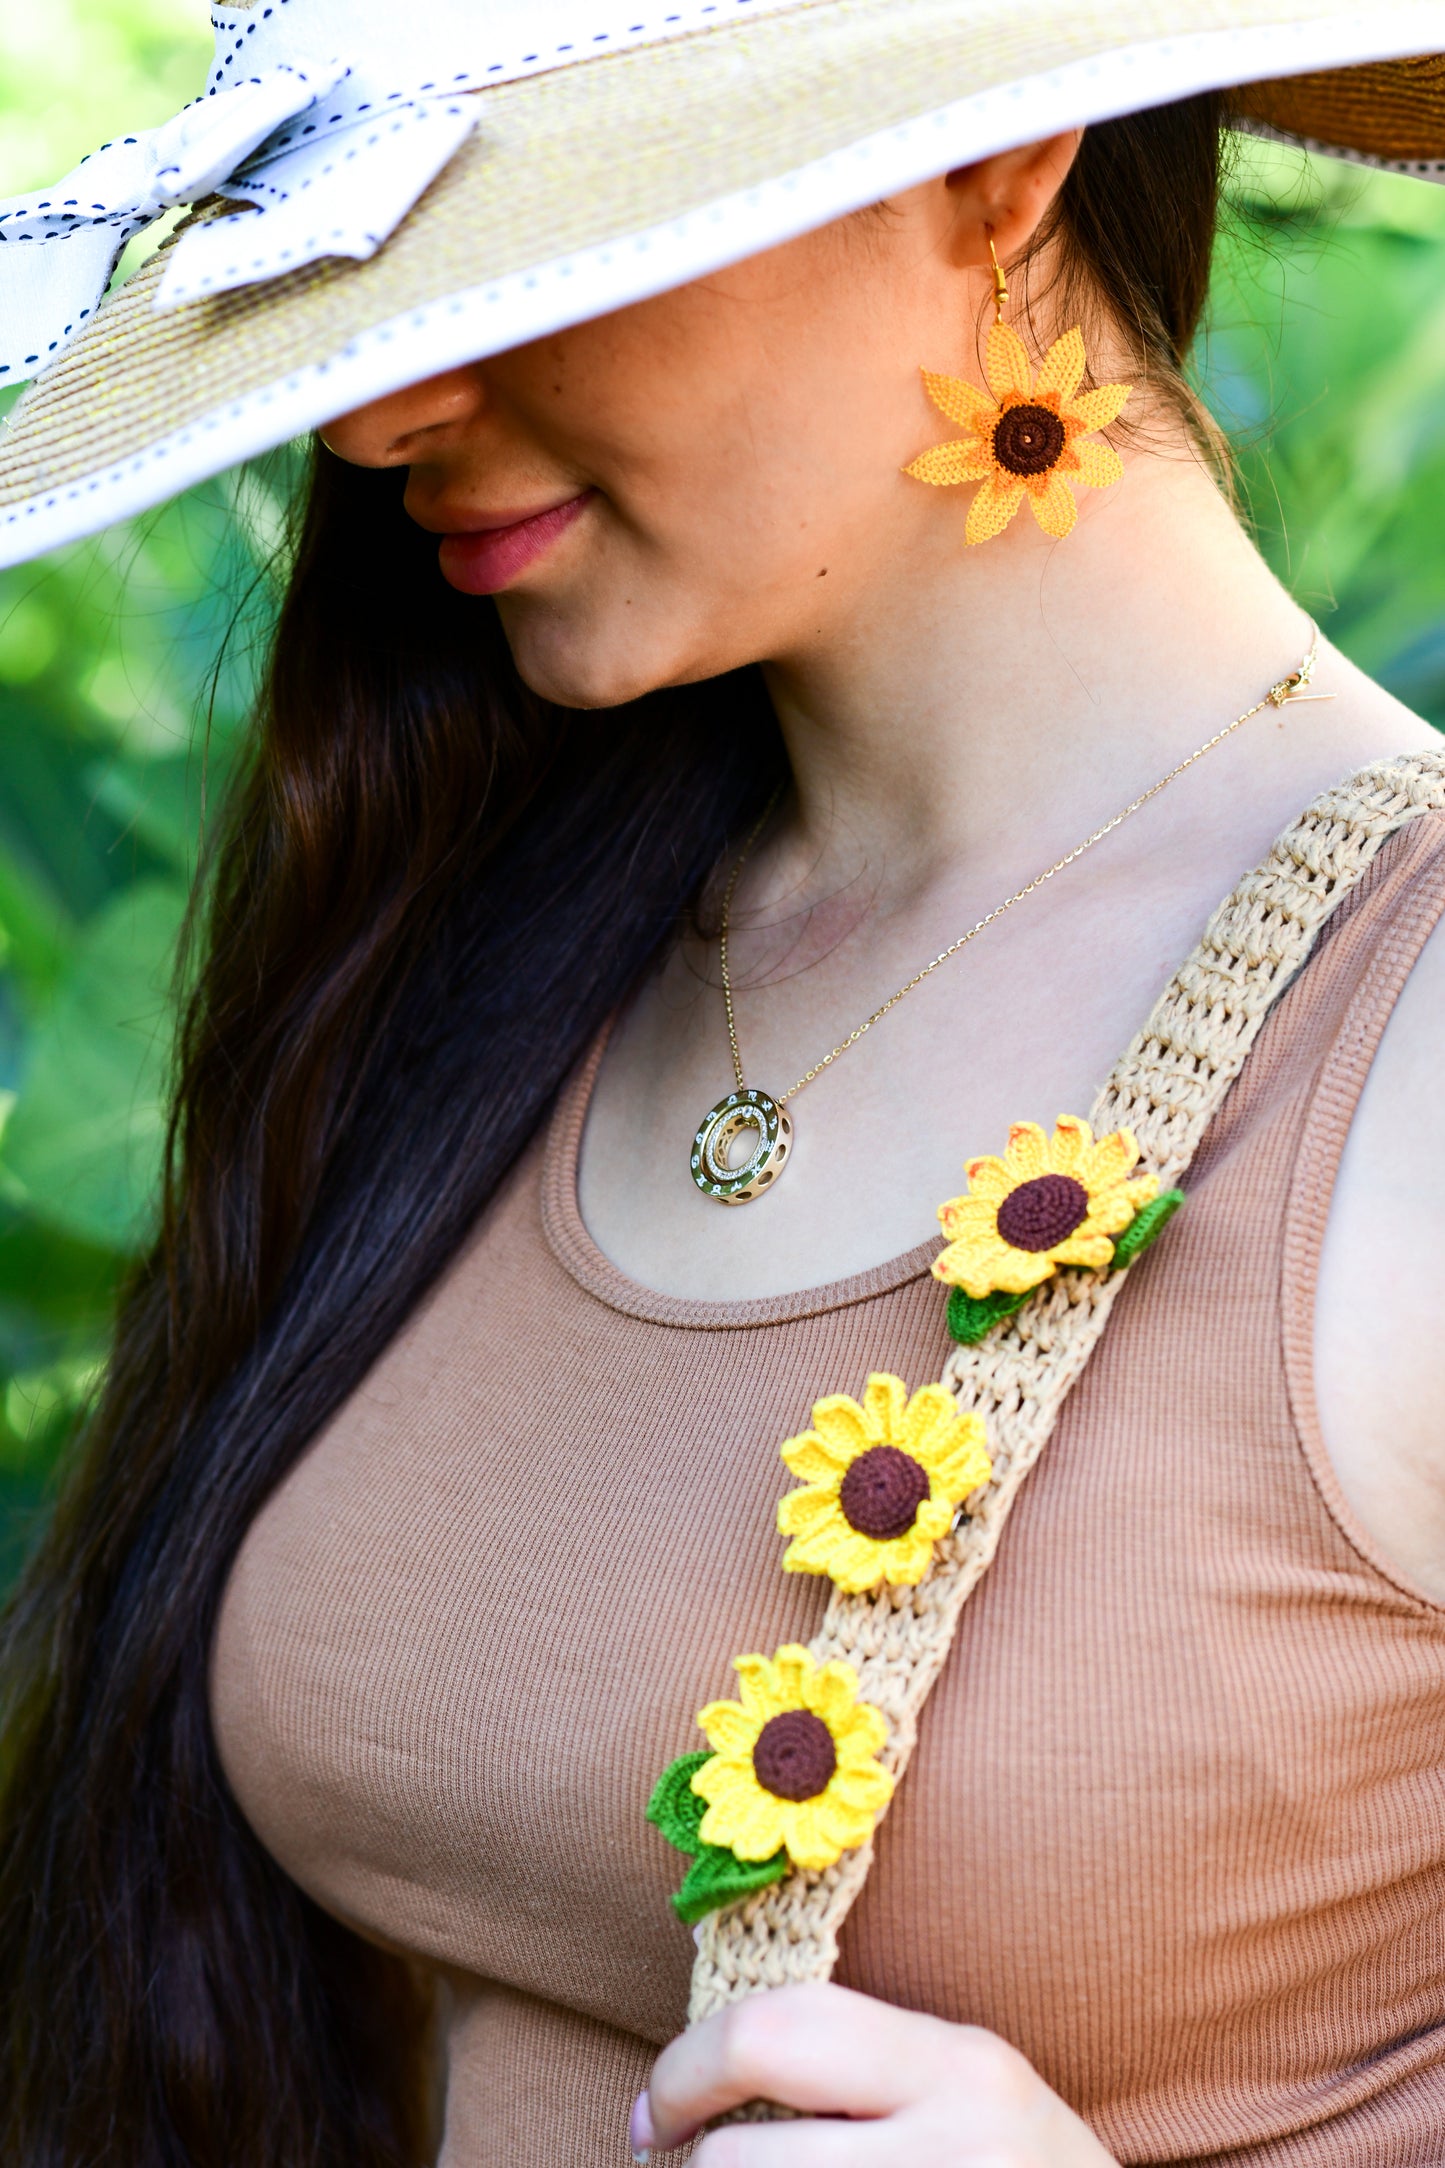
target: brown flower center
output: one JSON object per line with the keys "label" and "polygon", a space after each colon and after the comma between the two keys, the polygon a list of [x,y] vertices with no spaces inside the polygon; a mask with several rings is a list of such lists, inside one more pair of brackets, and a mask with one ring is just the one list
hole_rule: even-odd
{"label": "brown flower center", "polygon": [[1084,1185],[1072,1177],[1052,1172],[1020,1184],[1005,1198],[997,1213],[997,1230],[1002,1239],[1015,1248],[1036,1253],[1045,1251],[1066,1240],[1088,1215],[1089,1197]]}
{"label": "brown flower center", "polygon": [[1021,477],[1031,477],[1045,473],[1055,465],[1065,446],[1066,434],[1063,422],[1049,407],[1027,403],[1012,406],[1002,413],[994,429],[993,445],[996,461],[1008,472]]}
{"label": "brown flower center", "polygon": [[800,1803],[824,1792],[837,1767],[836,1747],[827,1725],[813,1712],[793,1709],[775,1717],[763,1726],[753,1750],[753,1768],[761,1788],[784,1800]]}
{"label": "brown flower center", "polygon": [[862,1453],[849,1467],[839,1488],[839,1504],[851,1528],[874,1541],[888,1541],[902,1536],[913,1527],[919,1506],[930,1496],[930,1476],[917,1460],[894,1446],[880,1446]]}

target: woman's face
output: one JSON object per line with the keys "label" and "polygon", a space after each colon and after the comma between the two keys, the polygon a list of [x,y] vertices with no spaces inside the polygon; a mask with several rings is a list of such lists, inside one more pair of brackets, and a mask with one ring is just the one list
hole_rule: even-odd
{"label": "woman's face", "polygon": [[[977,322],[987,292],[986,227],[968,212],[968,175],[940,180],[684,288],[406,389],[327,425],[324,439],[340,457],[367,465],[407,466],[406,511],[440,539],[440,572],[465,593],[493,593],[522,677],[539,693],[570,706],[603,706],[758,660],[787,663],[853,620],[861,594],[905,577],[921,549],[938,558],[940,497],[899,470],[940,432],[920,384],[919,367],[977,375]],[[1072,138],[1049,166],[1037,209],[1059,183]],[[951,523],[962,556],[962,518]]]}

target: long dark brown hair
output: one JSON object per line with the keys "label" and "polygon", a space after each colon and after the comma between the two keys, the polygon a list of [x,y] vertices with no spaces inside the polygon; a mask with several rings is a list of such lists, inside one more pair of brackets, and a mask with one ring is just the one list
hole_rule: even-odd
{"label": "long dark brown hair", "polygon": [[[247,768],[212,853],[198,972],[181,1030],[162,1232],[122,1301],[109,1377],[43,1541],[10,1605],[0,1666],[0,2165],[25,2168],[409,2168],[426,2157],[425,2000],[407,1969],[327,1918],[272,1862],[241,1819],[220,1772],[207,1716],[207,1652],[226,1576],[250,1520],[453,1255],[602,1021],[666,947],[720,854],[784,775],[784,753],[758,672],[747,671],[598,715],[567,713],[532,697],[516,678],[492,605],[456,596],[438,577],[434,543],[405,520],[401,476],[353,471],[318,449]],[[1216,214],[1221,101],[1207,97],[1089,131],[1057,214],[1069,268],[1089,281],[1161,381],[1176,379],[1203,304]]]}

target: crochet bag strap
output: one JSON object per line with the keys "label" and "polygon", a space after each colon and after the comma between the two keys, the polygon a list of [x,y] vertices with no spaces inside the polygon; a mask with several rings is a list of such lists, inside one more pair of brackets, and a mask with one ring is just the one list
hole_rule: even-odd
{"label": "crochet bag strap", "polygon": [[[1445,808],[1445,750],[1379,762],[1319,797],[1224,902],[1102,1089],[1091,1113],[1095,1132],[1130,1127],[1141,1149],[1143,1165],[1169,1187],[1186,1170],[1275,1002],[1304,964],[1323,922],[1361,878],[1384,843],[1409,820]],[[963,1607],[995,1555],[1007,1516],[1106,1323],[1128,1270],[1059,1274],[979,1346],[954,1349],[943,1375],[962,1408],[981,1411],[988,1425],[993,1474],[922,1583],[854,1597],[835,1590],[812,1649],[818,1662],[841,1657],[858,1671],[862,1695],[882,1709],[891,1729],[881,1760],[901,1779],[911,1756],[922,1706],[945,1663]],[[868,1875],[872,1840],[821,1872],[798,1870],[752,1899],[709,1917],[699,1931],[688,2020],[693,2023],[752,1991],[830,1976],[837,1958],[839,1929]]]}

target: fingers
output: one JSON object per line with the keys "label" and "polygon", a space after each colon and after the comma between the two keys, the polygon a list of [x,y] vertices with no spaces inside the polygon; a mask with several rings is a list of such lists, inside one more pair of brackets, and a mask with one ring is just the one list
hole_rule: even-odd
{"label": "fingers", "polygon": [[[987,2035],[893,2007],[830,1984],[808,1984],[752,1995],[683,2034],[666,2049],[654,2068],[647,2096],[656,2146],[678,2146],[711,2119],[753,2099],[765,2099],[814,2115],[874,2118],[891,2114],[949,2081],[966,2085],[968,2064],[983,2043],[1011,2058],[1013,2053]],[[819,2144],[838,2145],[838,2126],[820,2125]],[[797,2146],[799,2124],[751,2127],[786,2131]]]}
{"label": "fingers", "polygon": [[805,2119],[729,2125],[708,2133],[691,2156],[689,2168],[898,2168],[898,2163],[913,2160],[898,2123],[893,2119],[854,2122]]}

